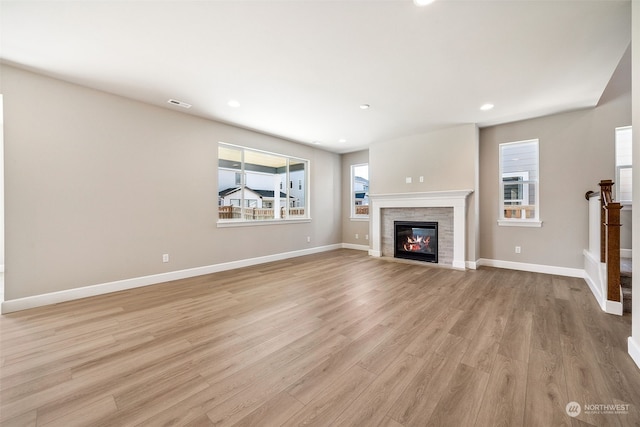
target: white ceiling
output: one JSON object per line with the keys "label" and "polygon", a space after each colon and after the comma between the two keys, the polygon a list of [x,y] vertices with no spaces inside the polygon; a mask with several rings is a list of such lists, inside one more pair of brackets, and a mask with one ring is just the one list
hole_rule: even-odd
{"label": "white ceiling", "polygon": [[[0,56],[4,62],[152,104],[253,129],[303,143],[322,142],[318,147],[337,152],[350,152],[373,143],[462,123],[477,123],[484,126],[595,105],[631,40],[631,1],[554,1],[536,0],[470,1],[440,0],[426,7],[416,7],[411,0],[165,1],[64,1],[0,0]],[[170,97],[194,105],[189,111],[166,103]],[[489,101],[496,107],[485,113],[478,108]],[[230,98],[241,102],[238,109],[226,105]],[[372,105],[367,111],[359,108],[363,102]]]}

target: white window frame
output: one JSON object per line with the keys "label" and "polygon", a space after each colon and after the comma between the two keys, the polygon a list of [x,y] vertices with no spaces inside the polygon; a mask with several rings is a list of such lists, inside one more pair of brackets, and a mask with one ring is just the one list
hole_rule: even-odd
{"label": "white window frame", "polygon": [[369,214],[356,214],[356,208],[355,185],[355,168],[365,166],[369,167],[369,163],[360,163],[358,164],[352,164],[350,170],[350,220],[362,220],[366,221],[369,220]]}
{"label": "white window frame", "polygon": [[[289,217],[289,207],[287,202],[285,217],[276,219],[256,220],[246,219],[242,218],[238,219],[220,219],[218,215],[217,223],[217,227],[221,228],[228,227],[281,224],[302,223],[311,222],[311,218],[310,211],[311,207],[310,200],[310,175],[311,164],[310,160],[294,156],[262,150],[244,146],[232,144],[224,142],[219,142],[217,147],[224,146],[238,150],[242,150],[241,161],[241,171],[243,184],[246,179],[245,162],[245,152],[249,151],[286,158],[286,173],[285,182],[290,182],[290,172],[289,167],[292,160],[305,163],[304,175],[305,189],[305,217]],[[289,201],[290,190],[289,186],[285,185],[281,192],[286,192],[286,200]],[[244,188],[241,191],[241,200],[244,199]],[[218,164],[216,171],[227,168],[221,168]]]}
{"label": "white window frame", "polygon": [[[619,148],[618,145],[619,144],[618,137],[618,132],[627,130],[632,131],[632,126],[625,126],[623,127],[619,127],[615,129],[615,171],[615,178],[616,200],[625,206],[622,207],[628,209],[632,207],[632,200],[623,200],[620,194],[621,183],[620,172],[623,169],[630,169],[633,174],[633,164],[618,164],[618,158],[617,153]],[[631,150],[633,150],[633,144],[631,139]],[[633,181],[632,184],[633,187]]]}
{"label": "white window frame", "polygon": [[[540,178],[540,165],[539,158],[540,148],[539,139],[526,140],[504,143],[499,144],[498,151],[499,163],[498,186],[499,197],[498,216],[498,226],[504,226],[531,227],[542,227],[542,222],[540,219]],[[524,180],[520,181],[523,185],[533,183],[535,184],[535,214],[533,218],[505,218],[504,213],[505,202],[504,197],[504,186],[503,177],[514,177],[516,176],[522,176]],[[518,144],[535,144],[536,148],[535,165],[536,165],[538,180],[533,180],[529,179],[528,172],[503,172],[503,162],[502,147]],[[523,190],[523,200],[530,197],[528,185]],[[526,173],[526,180],[524,179]]]}

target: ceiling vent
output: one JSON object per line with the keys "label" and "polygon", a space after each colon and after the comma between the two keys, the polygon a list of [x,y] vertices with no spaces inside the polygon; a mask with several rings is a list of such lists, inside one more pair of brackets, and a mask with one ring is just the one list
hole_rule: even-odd
{"label": "ceiling vent", "polygon": [[168,102],[170,104],[182,107],[188,109],[192,107],[192,105],[178,100],[173,99],[169,99]]}

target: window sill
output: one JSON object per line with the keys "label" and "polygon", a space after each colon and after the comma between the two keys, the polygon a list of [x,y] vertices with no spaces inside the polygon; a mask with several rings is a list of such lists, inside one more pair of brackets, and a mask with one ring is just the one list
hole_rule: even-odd
{"label": "window sill", "polygon": [[516,227],[542,227],[542,220],[503,220],[497,220],[499,226]]}
{"label": "window sill", "polygon": [[349,220],[354,221],[369,221],[369,216],[361,216],[355,217],[353,216],[349,218],[351,219]]}
{"label": "window sill", "polygon": [[277,225],[292,224],[307,223],[311,223],[311,218],[305,218],[303,219],[289,219],[253,221],[218,221],[216,224],[218,228],[244,227],[249,226]]}

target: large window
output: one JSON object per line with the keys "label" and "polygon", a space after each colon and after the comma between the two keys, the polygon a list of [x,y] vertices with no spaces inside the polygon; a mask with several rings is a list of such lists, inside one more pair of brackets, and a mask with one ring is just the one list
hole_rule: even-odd
{"label": "large window", "polygon": [[369,181],[368,164],[351,165],[351,218],[368,218],[369,214]]}
{"label": "large window", "polygon": [[218,149],[218,214],[220,222],[275,221],[298,219],[305,219],[309,218],[308,199],[308,176],[309,164],[308,160],[246,148],[228,144],[220,143]]}
{"label": "large window", "polygon": [[630,125],[626,127],[616,128],[615,133],[616,174],[615,182],[616,184],[617,200],[622,203],[626,204],[630,204],[632,200],[632,129]]}
{"label": "large window", "polygon": [[515,225],[540,226],[539,213],[539,144],[537,139],[524,141],[500,144],[499,148],[500,182],[500,225]]}

